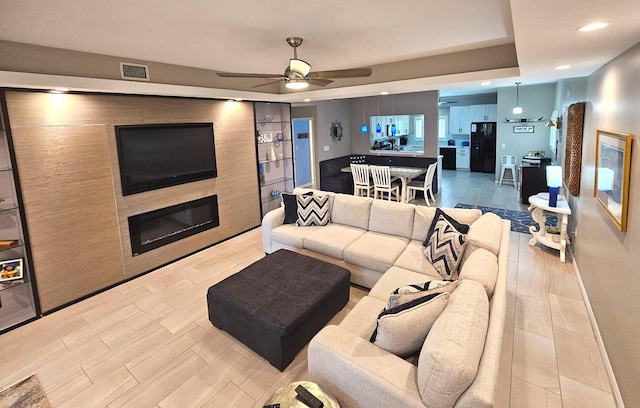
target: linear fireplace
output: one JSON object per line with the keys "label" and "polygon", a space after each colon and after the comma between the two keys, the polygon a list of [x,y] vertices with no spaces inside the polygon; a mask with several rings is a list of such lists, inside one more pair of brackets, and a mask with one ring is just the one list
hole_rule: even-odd
{"label": "linear fireplace", "polygon": [[132,251],[132,257],[201,232],[219,226],[219,221],[217,195],[207,197],[129,217],[128,220]]}

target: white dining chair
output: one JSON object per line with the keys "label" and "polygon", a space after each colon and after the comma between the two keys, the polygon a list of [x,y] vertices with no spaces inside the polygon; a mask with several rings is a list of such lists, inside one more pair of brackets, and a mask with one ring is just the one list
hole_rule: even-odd
{"label": "white dining chair", "polygon": [[437,162],[430,164],[427,170],[424,181],[415,180],[407,184],[407,194],[409,197],[408,202],[416,198],[416,191],[423,191],[426,204],[430,207],[430,202],[429,195],[435,204],[436,202],[432,188],[434,175],[436,171],[437,166]]}
{"label": "white dining chair", "polygon": [[392,196],[395,196],[396,201],[400,201],[400,189],[399,185],[392,182],[389,166],[369,166],[373,178],[374,186],[374,199],[379,198],[384,199],[385,193],[387,194],[387,198],[390,202]]}
{"label": "white dining chair", "polygon": [[370,195],[373,195],[374,189],[370,176],[369,171],[369,166],[365,164],[351,164],[351,171],[353,176],[354,188],[354,196],[363,196],[370,197]]}

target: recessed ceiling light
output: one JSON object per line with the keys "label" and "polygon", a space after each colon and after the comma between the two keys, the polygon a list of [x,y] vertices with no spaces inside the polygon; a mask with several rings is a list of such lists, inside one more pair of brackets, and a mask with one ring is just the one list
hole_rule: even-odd
{"label": "recessed ceiling light", "polygon": [[307,98],[303,100],[305,101],[303,102],[309,102],[312,100],[308,98]]}
{"label": "recessed ceiling light", "polygon": [[243,99],[241,98],[235,98],[234,101],[239,102],[243,101]]}
{"label": "recessed ceiling light", "polygon": [[389,92],[385,91],[383,91],[382,90],[381,95],[388,95]]}
{"label": "recessed ceiling light", "polygon": [[57,87],[50,91],[50,93],[65,93],[69,91],[69,88],[63,87]]}
{"label": "recessed ceiling light", "polygon": [[584,32],[593,31],[597,30],[602,29],[608,26],[608,22],[597,22],[595,23],[587,24],[587,25],[577,28],[578,31]]}
{"label": "recessed ceiling light", "polygon": [[560,65],[555,67],[556,70],[562,70],[569,69],[570,67],[570,65]]}
{"label": "recessed ceiling light", "polygon": [[491,82],[489,81],[483,81],[485,82],[481,82],[482,87],[483,86],[487,86],[491,84]]}

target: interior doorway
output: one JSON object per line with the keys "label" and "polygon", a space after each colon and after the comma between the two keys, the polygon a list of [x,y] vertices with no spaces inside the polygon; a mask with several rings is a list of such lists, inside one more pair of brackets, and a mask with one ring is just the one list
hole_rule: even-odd
{"label": "interior doorway", "polygon": [[313,123],[312,118],[296,118],[292,120],[293,133],[294,163],[295,187],[311,187],[313,184],[312,148],[313,134],[312,135]]}

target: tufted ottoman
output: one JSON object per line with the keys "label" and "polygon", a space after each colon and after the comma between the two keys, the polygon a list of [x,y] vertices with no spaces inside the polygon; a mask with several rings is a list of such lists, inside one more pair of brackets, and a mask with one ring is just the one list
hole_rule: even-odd
{"label": "tufted ottoman", "polygon": [[281,249],[271,254],[224,280],[209,288],[207,296],[209,320],[216,326],[230,334],[267,360],[281,371],[285,369],[295,356],[332,317],[345,306],[349,298],[350,271],[341,267],[290,251]]}

